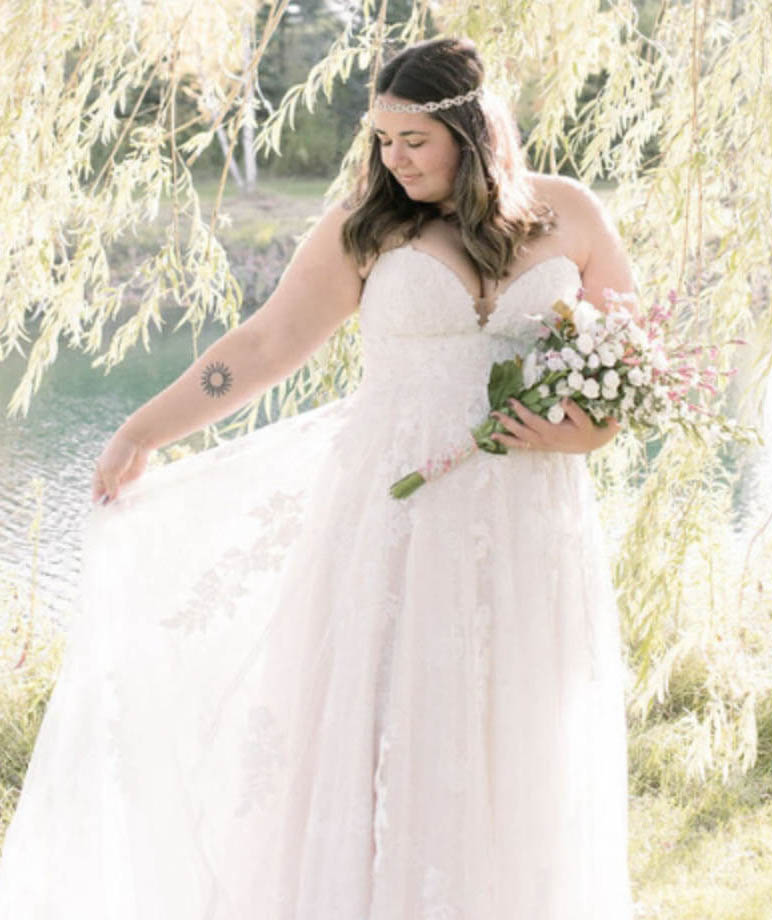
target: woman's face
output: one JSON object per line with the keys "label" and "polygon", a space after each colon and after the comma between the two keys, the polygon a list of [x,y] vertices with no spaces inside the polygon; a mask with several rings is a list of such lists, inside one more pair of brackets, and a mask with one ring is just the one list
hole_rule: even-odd
{"label": "woman's face", "polygon": [[[460,148],[450,131],[444,124],[425,113],[410,113],[386,111],[375,108],[373,118],[373,128],[380,146],[381,159],[384,165],[395,177],[409,197],[417,201],[437,203],[445,211],[453,209],[453,189],[460,156]],[[388,103],[404,103],[409,101],[384,93],[379,98]]]}

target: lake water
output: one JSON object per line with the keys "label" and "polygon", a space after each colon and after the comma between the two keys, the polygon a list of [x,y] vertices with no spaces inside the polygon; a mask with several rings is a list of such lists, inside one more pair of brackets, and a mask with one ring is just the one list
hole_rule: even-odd
{"label": "lake water", "polygon": [[[150,354],[140,346],[108,374],[90,367],[91,357],[64,348],[31,403],[27,417],[10,420],[4,410],[22,372],[24,360],[16,354],[0,364],[0,498],[0,578],[18,583],[23,593],[28,592],[33,563],[33,545],[29,532],[36,508],[32,486],[34,478],[42,482],[42,517],[39,530],[36,582],[43,606],[59,621],[68,619],[78,588],[82,528],[91,505],[90,490],[94,464],[108,438],[132,411],[174,380],[193,360],[190,329],[184,328],[175,333],[156,333],[151,339]],[[223,327],[212,325],[199,336],[199,353],[223,333]]]}

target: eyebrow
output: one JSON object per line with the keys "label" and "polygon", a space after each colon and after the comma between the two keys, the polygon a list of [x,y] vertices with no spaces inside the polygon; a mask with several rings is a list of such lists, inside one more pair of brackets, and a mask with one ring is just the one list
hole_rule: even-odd
{"label": "eyebrow", "polygon": [[[398,136],[405,136],[413,134],[426,135],[430,133],[426,131],[411,130],[407,130],[398,133]],[[382,129],[374,128],[374,133],[379,134],[387,134]]]}

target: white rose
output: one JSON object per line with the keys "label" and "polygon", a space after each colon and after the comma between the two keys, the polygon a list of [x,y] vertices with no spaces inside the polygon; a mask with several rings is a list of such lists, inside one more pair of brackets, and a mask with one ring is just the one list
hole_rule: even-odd
{"label": "white rose", "polygon": [[541,375],[540,370],[537,366],[537,353],[531,350],[526,357],[523,364],[522,370],[524,387],[530,388],[540,379]]}
{"label": "white rose", "polygon": [[593,304],[585,300],[579,300],[572,311],[574,325],[579,333],[585,333],[590,331],[600,318],[600,314]]}
{"label": "white rose", "polygon": [[578,337],[576,341],[576,345],[580,352],[586,355],[592,352],[594,347],[594,341],[591,335],[587,332],[583,332]]}
{"label": "white rose", "polygon": [[593,399],[598,397],[600,393],[600,388],[598,383],[594,378],[589,378],[584,381],[582,391],[583,395],[590,399]]}
{"label": "white rose", "polygon": [[544,398],[548,397],[550,394],[550,390],[548,384],[541,384],[538,388],[538,392],[541,397]]}
{"label": "white rose", "polygon": [[568,376],[567,381],[568,385],[572,390],[581,392],[583,390],[584,382],[584,377],[580,372],[573,370]]}
{"label": "white rose", "polygon": [[630,370],[627,376],[627,380],[632,386],[637,387],[641,386],[644,381],[644,377],[643,373],[639,367],[633,366]]}
{"label": "white rose", "polygon": [[597,369],[600,364],[600,359],[597,353],[593,352],[587,356],[587,367],[591,369]]}
{"label": "white rose", "polygon": [[560,396],[564,396],[571,395],[572,390],[565,379],[561,379],[556,383],[555,387],[555,391],[556,395]]}
{"label": "white rose", "polygon": [[601,392],[601,394],[605,400],[613,400],[617,398],[618,392],[617,387],[609,388],[603,385]]}
{"label": "white rose", "polygon": [[552,354],[547,357],[546,362],[548,368],[552,371],[562,371],[567,369],[565,363],[559,354]]}
{"label": "white rose", "polygon": [[603,373],[602,378],[603,386],[615,389],[619,386],[620,378],[618,374],[615,370],[611,369]]}
{"label": "white rose", "polygon": [[617,341],[613,343],[610,347],[616,358],[620,358],[624,355],[625,347],[622,343]]}
{"label": "white rose", "polygon": [[565,416],[564,409],[559,404],[555,404],[548,409],[547,418],[551,423],[556,424],[560,423]]}
{"label": "white rose", "polygon": [[564,346],[560,351],[561,356],[569,367],[575,370],[581,370],[584,366],[585,363],[583,358],[570,346]]}
{"label": "white rose", "polygon": [[603,344],[598,347],[598,353],[600,361],[605,367],[612,367],[616,362],[617,356],[612,346],[608,344]]}

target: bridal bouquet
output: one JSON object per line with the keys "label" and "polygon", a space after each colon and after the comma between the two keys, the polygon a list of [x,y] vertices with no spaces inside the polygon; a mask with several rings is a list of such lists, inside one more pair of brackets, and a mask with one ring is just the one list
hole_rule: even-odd
{"label": "bridal bouquet", "polygon": [[[606,427],[610,417],[648,439],[660,437],[676,425],[701,439],[707,425],[711,434],[727,440],[749,438],[734,422],[711,410],[706,403],[717,394],[718,376],[730,376],[737,371],[718,371],[714,364],[720,349],[714,345],[667,343],[665,333],[676,295],[670,294],[671,310],[655,304],[646,315],[639,314],[635,295],[604,290],[605,312],[586,301],[580,288],[571,304],[558,300],[547,313],[527,316],[537,326],[535,345],[526,355],[492,365],[488,386],[490,409],[515,418],[516,412],[507,401],[513,397],[533,412],[558,425],[566,415],[560,401],[568,396],[601,427]],[[490,436],[506,430],[496,418],[489,418],[472,430],[470,440],[444,457],[431,461],[393,484],[390,491],[395,498],[405,498],[425,483],[450,471],[479,449],[494,453],[507,453],[507,447]],[[736,338],[725,344],[746,344]]]}

